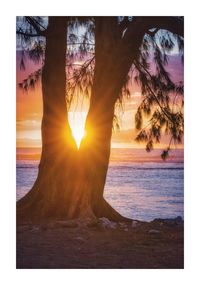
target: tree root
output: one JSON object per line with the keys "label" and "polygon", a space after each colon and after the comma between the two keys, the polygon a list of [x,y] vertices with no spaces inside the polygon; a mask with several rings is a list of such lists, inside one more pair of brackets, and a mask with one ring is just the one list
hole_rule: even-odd
{"label": "tree root", "polygon": [[107,218],[112,221],[117,222],[124,222],[131,223],[132,221],[132,219],[128,218],[123,216],[118,212],[103,198],[102,202],[97,205],[99,206],[95,207],[94,212],[98,219],[103,217]]}

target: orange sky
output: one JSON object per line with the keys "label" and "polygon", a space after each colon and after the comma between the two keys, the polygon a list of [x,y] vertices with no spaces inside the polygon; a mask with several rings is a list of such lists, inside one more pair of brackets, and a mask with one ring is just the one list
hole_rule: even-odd
{"label": "orange sky", "polygon": [[[37,147],[41,147],[41,136],[40,129],[42,114],[42,104],[41,85],[39,82],[35,89],[36,90],[30,90],[26,92],[20,89],[17,85],[16,90],[17,94],[16,98],[17,114],[16,122],[17,134],[17,143],[16,141],[17,148]],[[136,132],[134,126],[134,120],[135,112],[139,103],[141,99],[141,95],[139,87],[134,83],[131,93],[130,99],[124,100],[123,112],[118,112],[119,115],[120,131],[114,132],[112,139],[112,147],[144,147],[144,145],[139,145],[135,142]],[[86,101],[82,108],[76,104],[72,105],[71,111],[69,113],[69,118],[72,128],[76,129],[84,126],[84,122],[87,112],[88,105]],[[26,71],[19,70],[19,58],[17,55],[17,84],[20,83],[29,74],[39,68],[39,66],[33,63],[29,62],[26,65]],[[164,137],[158,147],[162,147],[165,142],[168,143],[168,138]],[[171,70],[172,74],[174,71],[172,65]],[[182,72],[180,75],[176,75],[179,77],[182,76]]]}
{"label": "orange sky", "polygon": [[[17,94],[16,98],[17,112],[17,119],[16,123],[17,131],[17,147],[41,147],[41,136],[40,129],[42,114],[42,100],[41,85],[39,82],[34,90],[30,90],[27,92],[20,89],[17,85],[16,90]],[[120,127],[120,131],[113,133],[112,146],[117,147],[122,147],[125,145],[134,146],[135,144],[134,139],[135,135],[134,128],[134,119],[135,111],[141,99],[141,95],[137,86],[135,86],[135,90],[133,91],[129,100],[125,100],[123,110],[118,110]],[[81,107],[76,103],[72,104],[69,114],[69,119],[73,129],[79,127],[84,128],[84,121],[86,117],[87,113],[88,106],[88,102],[85,100]],[[17,60],[17,84],[22,82],[27,76],[29,74],[35,70],[37,70],[39,67],[33,63],[28,62],[25,72],[19,69],[19,60]]]}
{"label": "orange sky", "polygon": [[[40,133],[40,129],[42,114],[42,102],[41,89],[39,85],[34,91],[24,92],[17,87],[17,147],[37,147],[41,146]],[[122,112],[119,111],[119,115],[120,131],[113,132],[113,137],[112,141],[114,146],[120,144],[121,146],[126,143],[131,144],[135,144],[134,139],[135,132],[134,131],[134,116],[136,108],[140,99],[140,92],[134,92],[129,100],[125,102],[124,107],[124,111]],[[72,109],[69,113],[69,119],[72,126],[76,128],[80,127],[84,128],[84,121],[86,117],[87,113],[86,103],[82,110],[79,106],[75,108],[72,105]]]}

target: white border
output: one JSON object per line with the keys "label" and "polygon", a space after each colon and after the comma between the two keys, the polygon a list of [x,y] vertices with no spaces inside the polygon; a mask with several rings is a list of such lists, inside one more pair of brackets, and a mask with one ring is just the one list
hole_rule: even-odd
{"label": "white border", "polygon": [[[1,178],[1,238],[0,263],[2,284],[36,284],[37,280],[41,284],[52,284],[64,282],[75,284],[110,284],[127,284],[131,283],[146,284],[188,284],[194,280],[198,280],[199,258],[199,236],[197,231],[199,227],[199,196],[200,190],[198,177],[199,173],[199,131],[200,97],[198,87],[200,73],[198,69],[199,54],[199,35],[198,26],[199,12],[198,1],[191,1],[187,4],[182,1],[144,1],[110,1],[106,0],[96,1],[92,0],[62,1],[47,1],[35,0],[31,3],[26,0],[1,2],[1,55],[1,65],[0,69],[1,75],[1,150]],[[185,239],[186,243],[185,250],[185,270],[179,270],[77,270],[15,270],[15,263],[15,169],[15,49],[15,15],[131,15],[185,15],[185,84],[186,88],[185,97],[186,124],[185,141]]]}

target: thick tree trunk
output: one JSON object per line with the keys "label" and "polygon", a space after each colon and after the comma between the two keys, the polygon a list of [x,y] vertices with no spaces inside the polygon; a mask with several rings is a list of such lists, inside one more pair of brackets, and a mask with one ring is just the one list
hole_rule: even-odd
{"label": "thick tree trunk", "polygon": [[[67,25],[67,17],[49,17],[49,22],[46,40],[45,63],[43,68],[42,77],[43,108],[42,131],[42,152],[38,175],[36,182],[30,192],[17,203],[17,213],[18,223],[24,219],[37,220],[67,216],[67,206],[70,194],[70,191],[73,187],[70,177],[76,162],[76,146],[70,128],[67,116],[66,102],[65,98],[66,94],[66,73],[65,71],[66,61]],[[67,181],[68,184],[66,189]]]}
{"label": "thick tree trunk", "polygon": [[[82,174],[79,177],[81,185],[85,185],[85,194],[87,191],[87,202],[95,216],[100,217],[106,217],[115,221],[126,221],[130,220],[122,216],[109,205],[103,196],[110,156],[111,140],[115,105],[116,99],[116,91],[119,92],[121,91],[110,87],[111,85],[109,81],[109,75],[104,70],[104,74],[99,79],[95,73],[95,78],[100,84],[94,84],[91,96],[91,103],[86,122],[86,135],[82,141],[79,152],[79,165],[85,167],[78,171]],[[101,80],[105,80],[104,79],[108,81],[101,86]],[[114,85],[118,83],[114,80],[112,82]]]}
{"label": "thick tree trunk", "polygon": [[23,220],[24,217],[37,220],[50,218],[105,217],[115,221],[131,221],[122,216],[109,205],[103,196],[110,155],[110,148],[115,104],[132,63],[132,59],[127,54],[120,44],[121,39],[118,33],[117,17],[101,18],[96,19],[95,46],[95,71],[89,110],[86,122],[86,135],[82,141],[79,153],[76,149],[67,118],[67,113],[65,99],[65,85],[66,81],[65,74],[66,40],[66,21],[64,17],[49,17],[49,23],[46,47],[45,63],[42,76],[43,102],[42,139],[42,154],[40,163],[38,176],[32,190],[23,198],[18,202],[17,206],[18,220]]}
{"label": "thick tree trunk", "polygon": [[[103,19],[101,18],[96,18],[95,47],[95,65],[94,78],[90,102],[90,106],[86,122],[86,135],[82,141],[79,152],[79,164],[81,167],[79,170],[79,186],[76,188],[81,190],[82,195],[79,201],[79,211],[87,209],[87,213],[91,212],[98,217],[106,217],[115,221],[127,221],[131,220],[122,216],[110,206],[103,196],[109,162],[114,112],[115,104],[122,87],[126,79],[126,77],[131,66],[131,60],[125,57],[121,58],[120,54],[122,51],[119,45],[117,46],[116,38],[117,34],[117,25],[115,16]],[[78,189],[75,195],[77,198]],[[80,203],[82,206],[80,209]]]}

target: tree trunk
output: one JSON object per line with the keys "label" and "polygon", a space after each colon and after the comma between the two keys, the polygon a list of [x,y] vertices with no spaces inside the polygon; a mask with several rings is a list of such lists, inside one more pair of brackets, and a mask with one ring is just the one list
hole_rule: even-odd
{"label": "tree trunk", "polygon": [[42,154],[39,169],[38,177],[31,191],[17,203],[17,208],[18,220],[23,220],[24,217],[33,220],[40,220],[49,218],[106,217],[115,221],[130,221],[130,219],[123,217],[108,204],[103,195],[110,155],[110,148],[115,104],[126,78],[132,63],[132,58],[127,55],[127,50],[121,46],[121,37],[118,28],[117,17],[96,18],[95,47],[95,65],[94,78],[90,102],[90,106],[86,122],[86,134],[82,142],[78,153],[72,136],[67,117],[67,112],[65,98],[65,86],[66,82],[65,73],[66,43],[66,19],[63,17],[49,17],[48,34],[46,40],[46,46],[45,63],[42,76],[43,106],[42,135]]}
{"label": "tree trunk", "polygon": [[[95,80],[97,80],[98,84],[94,84],[92,90],[90,106],[86,122],[86,135],[82,141],[79,152],[79,165],[85,167],[78,172],[82,173],[79,177],[82,186],[84,181],[85,188],[85,193],[87,193],[87,200],[95,216],[100,217],[106,217],[115,221],[127,221],[130,219],[123,217],[109,205],[103,196],[109,162],[114,113],[116,98],[116,94],[120,93],[120,86],[118,90],[113,86],[119,86],[117,79],[119,78],[116,73],[116,80],[112,80],[113,88],[109,81],[110,71],[106,72],[104,71],[103,75],[99,76],[95,74]],[[105,82],[101,85],[101,80]],[[126,73],[124,73],[125,77]]]}
{"label": "tree trunk", "polygon": [[[67,17],[49,17],[49,22],[46,39],[45,61],[42,74],[43,113],[42,125],[41,129],[42,133],[42,152],[39,167],[38,176],[34,185],[30,192],[17,202],[17,216],[18,222],[22,221],[24,218],[32,220],[40,220],[48,218],[54,218],[67,216],[67,206],[71,190],[74,186],[70,182],[70,176],[74,168],[76,160],[76,145],[72,135],[67,116],[66,99],[66,74],[65,70],[66,62],[67,24]],[[68,181],[67,189],[65,188]]]}
{"label": "tree trunk", "polygon": [[90,101],[90,106],[86,121],[86,135],[82,141],[79,152],[79,164],[81,168],[79,168],[79,184],[74,196],[79,197],[79,212],[82,210],[88,213],[92,213],[98,217],[106,217],[115,221],[129,221],[131,220],[122,216],[110,206],[103,196],[110,155],[111,140],[115,105],[132,63],[132,59],[126,56],[125,50],[122,50],[117,38],[118,28],[116,17],[102,18],[96,18],[95,45],[95,65],[94,78]]}

